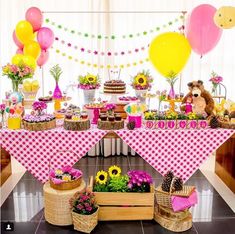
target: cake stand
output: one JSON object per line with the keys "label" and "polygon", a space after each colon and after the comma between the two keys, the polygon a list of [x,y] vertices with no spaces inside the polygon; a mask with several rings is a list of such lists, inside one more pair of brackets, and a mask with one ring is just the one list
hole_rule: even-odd
{"label": "cake stand", "polygon": [[114,103],[115,104],[119,102],[118,99],[118,97],[124,95],[128,94],[128,92],[122,93],[116,93],[118,94],[110,93],[105,93],[101,91],[100,94],[102,94],[106,96],[111,96],[111,98],[108,102],[110,103]]}
{"label": "cake stand", "polygon": [[[92,118],[92,124],[97,124],[99,117],[100,110],[104,108],[104,106],[102,107],[88,107],[87,105],[83,106],[88,110],[88,114],[90,118],[91,120]],[[89,112],[90,111],[92,112]]]}

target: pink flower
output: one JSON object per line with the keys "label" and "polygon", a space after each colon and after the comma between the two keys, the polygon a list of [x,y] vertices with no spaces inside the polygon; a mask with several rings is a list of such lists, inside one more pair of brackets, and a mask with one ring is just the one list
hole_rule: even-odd
{"label": "pink flower", "polygon": [[77,207],[77,209],[81,210],[84,209],[84,206],[80,204],[78,204]]}
{"label": "pink flower", "polygon": [[63,183],[63,181],[59,179],[55,178],[50,179],[52,180],[54,184],[59,184]]}
{"label": "pink flower", "polygon": [[61,170],[65,173],[66,172],[70,173],[72,169],[72,167],[70,166],[64,166]]}
{"label": "pink flower", "polygon": [[91,206],[84,208],[88,211],[91,211],[92,209],[92,207]]}
{"label": "pink flower", "polygon": [[54,178],[56,175],[55,176],[55,171],[54,170],[50,170],[49,175],[50,178]]}

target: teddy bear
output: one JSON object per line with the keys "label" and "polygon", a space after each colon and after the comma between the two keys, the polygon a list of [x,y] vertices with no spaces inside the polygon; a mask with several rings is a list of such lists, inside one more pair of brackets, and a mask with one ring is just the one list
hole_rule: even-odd
{"label": "teddy bear", "polygon": [[214,101],[211,95],[208,91],[204,89],[203,82],[204,81],[199,80],[197,81],[193,81],[188,83],[189,91],[189,93],[183,98],[181,106],[181,110],[184,111],[185,111],[187,106],[189,103],[189,101],[192,105],[192,109],[191,107],[192,112],[198,115],[204,115],[209,116],[213,114],[214,105]]}

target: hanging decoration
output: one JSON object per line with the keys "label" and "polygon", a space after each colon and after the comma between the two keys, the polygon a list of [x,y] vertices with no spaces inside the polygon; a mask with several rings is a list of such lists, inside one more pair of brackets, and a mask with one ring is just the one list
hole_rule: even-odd
{"label": "hanging decoration", "polygon": [[198,54],[202,56],[209,52],[210,51],[216,46],[219,41],[222,34],[222,29],[218,28],[214,22],[214,16],[216,12],[216,8],[211,5],[207,4],[202,4],[193,9],[191,13],[186,21],[186,36],[188,39],[193,51]]}
{"label": "hanging decoration", "polygon": [[61,42],[61,44],[65,45],[69,48],[71,48],[75,50],[79,50],[82,53],[86,53],[95,55],[108,56],[123,56],[129,54],[133,54],[138,53],[142,51],[146,51],[148,49],[149,45],[145,46],[141,46],[140,48],[136,48],[131,50],[124,51],[124,50],[116,52],[108,50],[107,52],[99,51],[96,49],[90,49],[82,47],[79,48],[77,45],[74,45],[71,43],[61,39],[57,36],[55,37],[55,41],[60,42]]}
{"label": "hanging decoration", "polygon": [[77,58],[70,55],[65,52],[60,51],[60,49],[57,49],[52,47],[53,51],[54,49],[56,53],[67,59],[88,67],[91,67],[99,69],[114,69],[119,68],[123,69],[124,68],[128,68],[134,66],[138,66],[136,65],[142,64],[146,62],[149,62],[149,60],[148,58],[144,58],[138,61],[133,61],[129,63],[125,64],[115,64],[113,65],[109,64],[105,65],[87,62],[87,61],[80,59]]}
{"label": "hanging decoration", "polygon": [[143,32],[124,34],[126,35],[114,35],[116,34],[108,35],[100,34],[96,35],[91,33],[83,32],[72,29],[70,29],[67,27],[63,25],[57,23],[48,18],[44,21],[48,24],[52,25],[52,26],[70,33],[74,35],[76,35],[87,38],[102,39],[107,39],[111,40],[120,39],[133,39],[137,37],[146,36],[150,35],[172,26],[184,17],[181,15],[170,21],[160,26],[156,26],[156,27],[149,30],[141,31]]}

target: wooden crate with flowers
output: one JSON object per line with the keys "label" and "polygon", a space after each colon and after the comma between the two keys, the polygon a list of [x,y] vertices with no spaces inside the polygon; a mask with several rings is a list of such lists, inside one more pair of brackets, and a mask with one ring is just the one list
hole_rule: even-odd
{"label": "wooden crate with flowers", "polygon": [[98,219],[103,221],[118,220],[149,220],[153,219],[154,207],[154,190],[152,184],[152,180],[151,176],[147,173],[143,171],[139,171],[133,170],[124,175],[121,174],[121,168],[114,165],[109,168],[107,172],[102,170],[98,172],[95,178],[95,181],[93,181],[93,177],[90,177],[90,183],[89,188],[94,192],[97,203],[99,206],[99,215]]}

